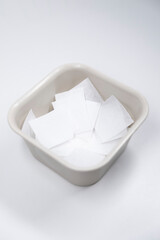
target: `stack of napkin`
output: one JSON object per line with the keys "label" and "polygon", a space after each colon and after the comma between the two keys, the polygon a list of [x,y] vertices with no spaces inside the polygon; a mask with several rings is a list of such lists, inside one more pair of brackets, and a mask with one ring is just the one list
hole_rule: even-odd
{"label": "stack of napkin", "polygon": [[122,104],[113,95],[104,101],[89,79],[87,78],[73,88],[68,91],[56,94],[55,97],[56,101],[52,102],[53,108],[54,110],[36,119],[31,109],[23,125],[22,131],[35,137],[37,141],[43,145],[55,155],[60,157],[60,158],[76,167],[85,168],[91,167],[103,161],[104,157],[108,154],[115,148],[119,141],[127,132],[127,127],[133,123],[133,120]]}

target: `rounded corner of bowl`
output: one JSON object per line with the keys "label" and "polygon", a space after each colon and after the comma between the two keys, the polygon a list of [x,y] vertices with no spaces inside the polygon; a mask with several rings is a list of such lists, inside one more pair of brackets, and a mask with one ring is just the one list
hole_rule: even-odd
{"label": "rounded corner of bowl", "polygon": [[9,125],[12,130],[14,130],[14,126],[13,122],[14,116],[13,118],[14,113],[13,115],[14,109],[14,105],[12,105],[9,109],[7,115],[7,120]]}
{"label": "rounded corner of bowl", "polygon": [[142,106],[142,110],[141,114],[142,122],[146,119],[149,113],[149,105],[146,99],[143,95],[139,94],[139,95],[141,102]]}
{"label": "rounded corner of bowl", "polygon": [[19,128],[18,128],[16,123],[15,120],[15,111],[16,103],[15,103],[12,105],[11,106],[8,111],[7,116],[7,120],[10,127],[15,133],[20,134],[20,132]]}

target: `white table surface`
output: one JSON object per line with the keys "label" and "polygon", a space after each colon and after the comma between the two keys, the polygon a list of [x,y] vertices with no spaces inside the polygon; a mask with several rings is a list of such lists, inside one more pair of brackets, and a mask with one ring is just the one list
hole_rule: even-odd
{"label": "white table surface", "polygon": [[[152,0],[119,1],[95,0],[59,0],[55,1],[49,0],[29,0],[25,1],[17,0],[1,0],[0,5],[0,107],[1,112],[0,116],[0,240],[53,240],[104,240],[108,239],[115,240],[160,240],[160,234],[160,1]],[[71,184],[33,158],[27,147],[18,135],[12,132],[7,123],[7,113],[11,104],[15,101],[53,69],[63,63],[78,62],[86,64],[136,89],[145,96],[149,103],[150,113],[147,120],[132,138],[125,152],[99,182],[89,187],[78,187]]]}

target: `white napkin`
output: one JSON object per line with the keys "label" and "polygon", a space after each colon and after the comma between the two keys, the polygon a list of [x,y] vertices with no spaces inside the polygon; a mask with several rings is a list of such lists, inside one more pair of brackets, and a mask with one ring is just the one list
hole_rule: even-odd
{"label": "white napkin", "polygon": [[102,104],[98,102],[94,102],[92,101],[86,100],[86,105],[89,119],[92,131],[94,129],[98,115],[101,105]]}
{"label": "white napkin", "polygon": [[95,133],[93,133],[91,138],[86,144],[85,142],[85,147],[90,150],[97,153],[107,155],[118,145],[119,141],[119,139],[113,140],[105,143],[101,143],[97,137]]}
{"label": "white napkin", "polygon": [[89,79],[90,78],[87,78],[81,82],[70,90],[66,92],[59,93],[55,95],[56,100],[59,100],[64,98],[66,94],[69,94],[67,93],[76,89],[83,88],[86,101],[87,100],[93,101],[96,102],[103,102],[103,100],[99,93],[92,83]]}
{"label": "white napkin", "polygon": [[60,94],[56,94],[62,97],[59,98],[59,96],[57,101],[52,103],[54,109],[58,109],[59,107],[64,109],[67,111],[71,121],[74,127],[74,132],[77,133],[81,133],[87,131],[92,130],[92,126],[90,123],[90,121],[88,115],[87,108],[84,95],[84,91],[83,88],[79,88],[72,91],[68,91],[59,95]]}
{"label": "white napkin", "polygon": [[127,128],[127,127],[133,123],[133,120],[120,102],[113,96],[112,96],[106,100],[101,106],[95,127],[95,131],[101,142],[104,143],[110,140],[111,138],[112,140],[119,134],[124,132],[121,132]]}
{"label": "white napkin", "polygon": [[22,128],[22,132],[29,136],[35,137],[34,136],[33,132],[29,125],[29,121],[35,119],[36,119],[36,118],[32,110],[30,110],[28,114],[27,115],[27,116],[24,121]]}
{"label": "white napkin", "polygon": [[103,102],[103,100],[101,96],[97,90],[89,79],[90,78],[87,78],[81,82],[73,88],[71,89],[83,88],[84,90],[85,99],[88,100],[96,102],[101,102],[99,103]]}
{"label": "white napkin", "polygon": [[49,150],[53,151],[51,152],[58,156],[66,156],[70,155],[73,151],[75,147],[75,138],[74,138],[70,140],[58,145],[54,147],[53,147]]}
{"label": "white napkin", "polygon": [[52,153],[60,157],[65,161],[77,167],[86,168],[94,166],[102,161],[105,157],[108,154],[117,146],[120,140],[127,132],[127,127],[131,125],[133,121],[129,114],[120,102],[113,96],[104,101],[88,78],[67,92],[60,93],[55,95],[56,101],[52,103],[54,110],[36,119],[34,119],[32,112],[28,114],[23,127],[25,130],[28,122],[35,135],[36,139],[47,148],[49,148]]}
{"label": "white napkin", "polygon": [[[68,156],[72,154],[75,149],[82,149],[82,148],[86,150],[92,151],[92,152],[100,154],[105,155],[109,154],[117,145],[119,142],[119,138],[118,140],[114,140],[106,143],[101,143],[97,138],[95,134],[94,132],[91,136],[85,139],[85,140],[78,135],[71,140],[59,145],[52,148],[51,149],[52,152],[58,156]],[[79,156],[75,157],[78,158],[78,157]]]}
{"label": "white napkin", "polygon": [[56,110],[54,110],[40,117],[30,121],[29,123],[32,129],[35,134],[37,140],[47,148],[52,148],[52,147],[67,141],[73,138],[73,127],[72,127],[68,116],[66,111]]}
{"label": "white napkin", "polygon": [[[87,116],[86,116],[89,121],[90,127],[90,131],[84,131],[86,132],[82,131],[77,133],[75,130],[75,132],[77,136],[85,140],[88,140],[91,136],[93,130],[95,126],[96,121],[98,116],[98,113],[100,109],[101,104],[99,102],[95,102],[87,100],[86,99],[85,105],[86,103],[87,112]],[[67,103],[60,100],[58,101],[52,102],[52,105],[54,109],[60,109],[60,107],[62,111],[67,108],[65,103]],[[70,112],[70,116],[72,113],[73,112]]]}
{"label": "white napkin", "polygon": [[96,166],[98,164],[105,159],[105,155],[99,154],[94,152],[87,149],[82,148],[80,147],[76,147],[73,152],[68,156],[63,157],[62,159],[66,162],[67,162],[76,167],[78,167],[84,169]]}

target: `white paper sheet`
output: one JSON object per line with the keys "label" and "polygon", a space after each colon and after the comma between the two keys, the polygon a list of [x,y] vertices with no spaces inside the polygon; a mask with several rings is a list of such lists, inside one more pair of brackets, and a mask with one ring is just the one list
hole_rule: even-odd
{"label": "white paper sheet", "polygon": [[107,140],[110,141],[114,140],[124,137],[127,133],[127,128],[126,128],[118,134]]}
{"label": "white paper sheet", "polygon": [[[100,110],[101,103],[90,101],[86,100],[87,113],[89,118],[90,124],[90,126],[91,130],[93,130],[95,126],[96,121],[98,116],[99,108]],[[52,105],[54,109],[59,109],[59,108],[66,110],[66,104],[65,106],[64,101],[60,102],[62,101],[54,101],[56,102],[52,102]],[[87,140],[91,137],[92,131],[87,131],[88,132],[85,132],[77,134],[77,137],[81,138],[85,140]]]}
{"label": "white paper sheet", "polygon": [[101,143],[97,137],[95,133],[91,133],[93,134],[89,137],[85,139],[86,138],[80,138],[78,137],[80,136],[75,137],[80,139],[79,140],[79,145],[85,149],[87,149],[96,153],[102,154],[104,155],[108,155],[119,142],[119,139],[113,140],[105,143]]}
{"label": "white paper sheet", "polygon": [[34,120],[32,119],[36,119],[36,118],[32,110],[30,110],[25,119],[22,127],[22,132],[29,136],[35,137],[34,136],[34,134],[29,125],[29,121]]}
{"label": "white paper sheet", "polygon": [[84,90],[81,88],[79,88],[72,91],[68,91],[63,95],[64,96],[59,98],[54,102],[52,104],[54,108],[54,109],[58,109],[59,107],[64,108],[67,110],[71,120],[74,127],[76,135],[78,133],[80,133],[85,132],[91,130],[92,130],[92,125],[91,127],[89,116],[87,110],[86,102],[84,96]]}
{"label": "white paper sheet", "polygon": [[118,139],[104,143],[101,143],[97,137],[95,133],[93,133],[91,138],[89,142],[85,144],[86,148],[96,153],[107,155],[117,146],[120,140]]}
{"label": "white paper sheet", "polygon": [[91,129],[94,129],[96,123],[97,117],[98,119],[98,115],[101,105],[101,103],[91,101],[87,100],[86,99],[86,104],[88,113],[91,126]]}
{"label": "white paper sheet", "polygon": [[66,142],[62,144],[56,146],[50,149],[53,153],[59,156],[67,156],[73,152],[76,148],[81,148],[83,147],[84,149],[85,143],[85,142],[80,139],[76,137],[75,137],[69,141]]}
{"label": "white paper sheet", "polygon": [[73,137],[73,139],[58,145],[50,149],[52,152],[54,154],[58,156],[66,156],[70,155],[73,151],[75,147],[75,140]]}
{"label": "white paper sheet", "polygon": [[81,134],[76,134],[76,136],[77,138],[82,140],[86,142],[87,142],[91,139],[93,131],[86,131],[88,132],[80,133]]}
{"label": "white paper sheet", "polygon": [[114,140],[106,143],[100,143],[96,136],[94,132],[88,141],[87,141],[82,138],[82,139],[77,136],[75,137],[71,140],[59,145],[55,147],[51,148],[51,151],[58,156],[65,156],[65,157],[70,155],[77,149],[83,149],[93,152],[97,154],[107,155],[108,154],[118,145],[119,141],[119,138],[118,140]]}
{"label": "white paper sheet", "polygon": [[[89,119],[91,127],[91,129],[93,129],[95,125],[95,123],[97,119],[99,110],[101,105],[100,103],[87,100],[85,102],[87,110],[87,116]],[[66,110],[67,108],[67,106],[66,101],[60,100],[58,101],[56,101],[52,102],[52,105],[54,109],[56,109],[60,108]]]}
{"label": "white paper sheet", "polygon": [[129,114],[118,100],[113,96],[112,96],[106,100],[101,106],[95,127],[95,130],[97,135],[101,141],[103,144],[111,139],[114,139],[114,136],[116,136],[122,132],[124,130],[130,125],[134,122],[133,121]]}
{"label": "white paper sheet", "polygon": [[[38,141],[46,147],[50,149],[53,154],[62,157],[66,161],[77,167],[84,168],[92,167],[102,161],[106,155],[110,153],[119,143],[121,137],[127,133],[127,127],[134,122],[121,103],[113,96],[109,98],[104,102],[96,102],[88,100],[85,100],[84,93],[84,88],[79,87],[65,93],[59,97],[52,104],[55,109],[51,112],[36,119],[29,121],[30,126],[34,132]],[[32,117],[32,112],[28,117]]]}
{"label": "white paper sheet", "polygon": [[101,154],[98,154],[89,150],[79,147],[80,148],[75,148],[73,152],[69,155],[65,157],[63,157],[63,160],[67,162],[76,167],[83,168],[89,168],[93,167],[98,164],[102,161],[104,160],[105,156]]}
{"label": "white paper sheet", "polygon": [[64,111],[58,110],[54,110],[36,119],[29,122],[30,125],[35,134],[37,140],[47,148],[51,148],[62,143],[67,141],[73,138],[73,129],[70,123],[69,118],[66,112]]}
{"label": "white paper sheet", "polygon": [[97,102],[101,102],[99,103],[103,102],[103,100],[101,96],[90,80],[91,79],[87,78],[81,82],[73,88],[71,89],[83,88],[84,90],[85,99],[88,100]]}
{"label": "white paper sheet", "polygon": [[83,88],[84,92],[85,99],[88,100],[98,102],[103,102],[103,100],[99,93],[92,83],[89,79],[90,78],[87,78],[81,82],[70,90],[65,92],[59,93],[55,95],[56,100],[60,100],[64,98],[68,92],[72,91],[76,89]]}

